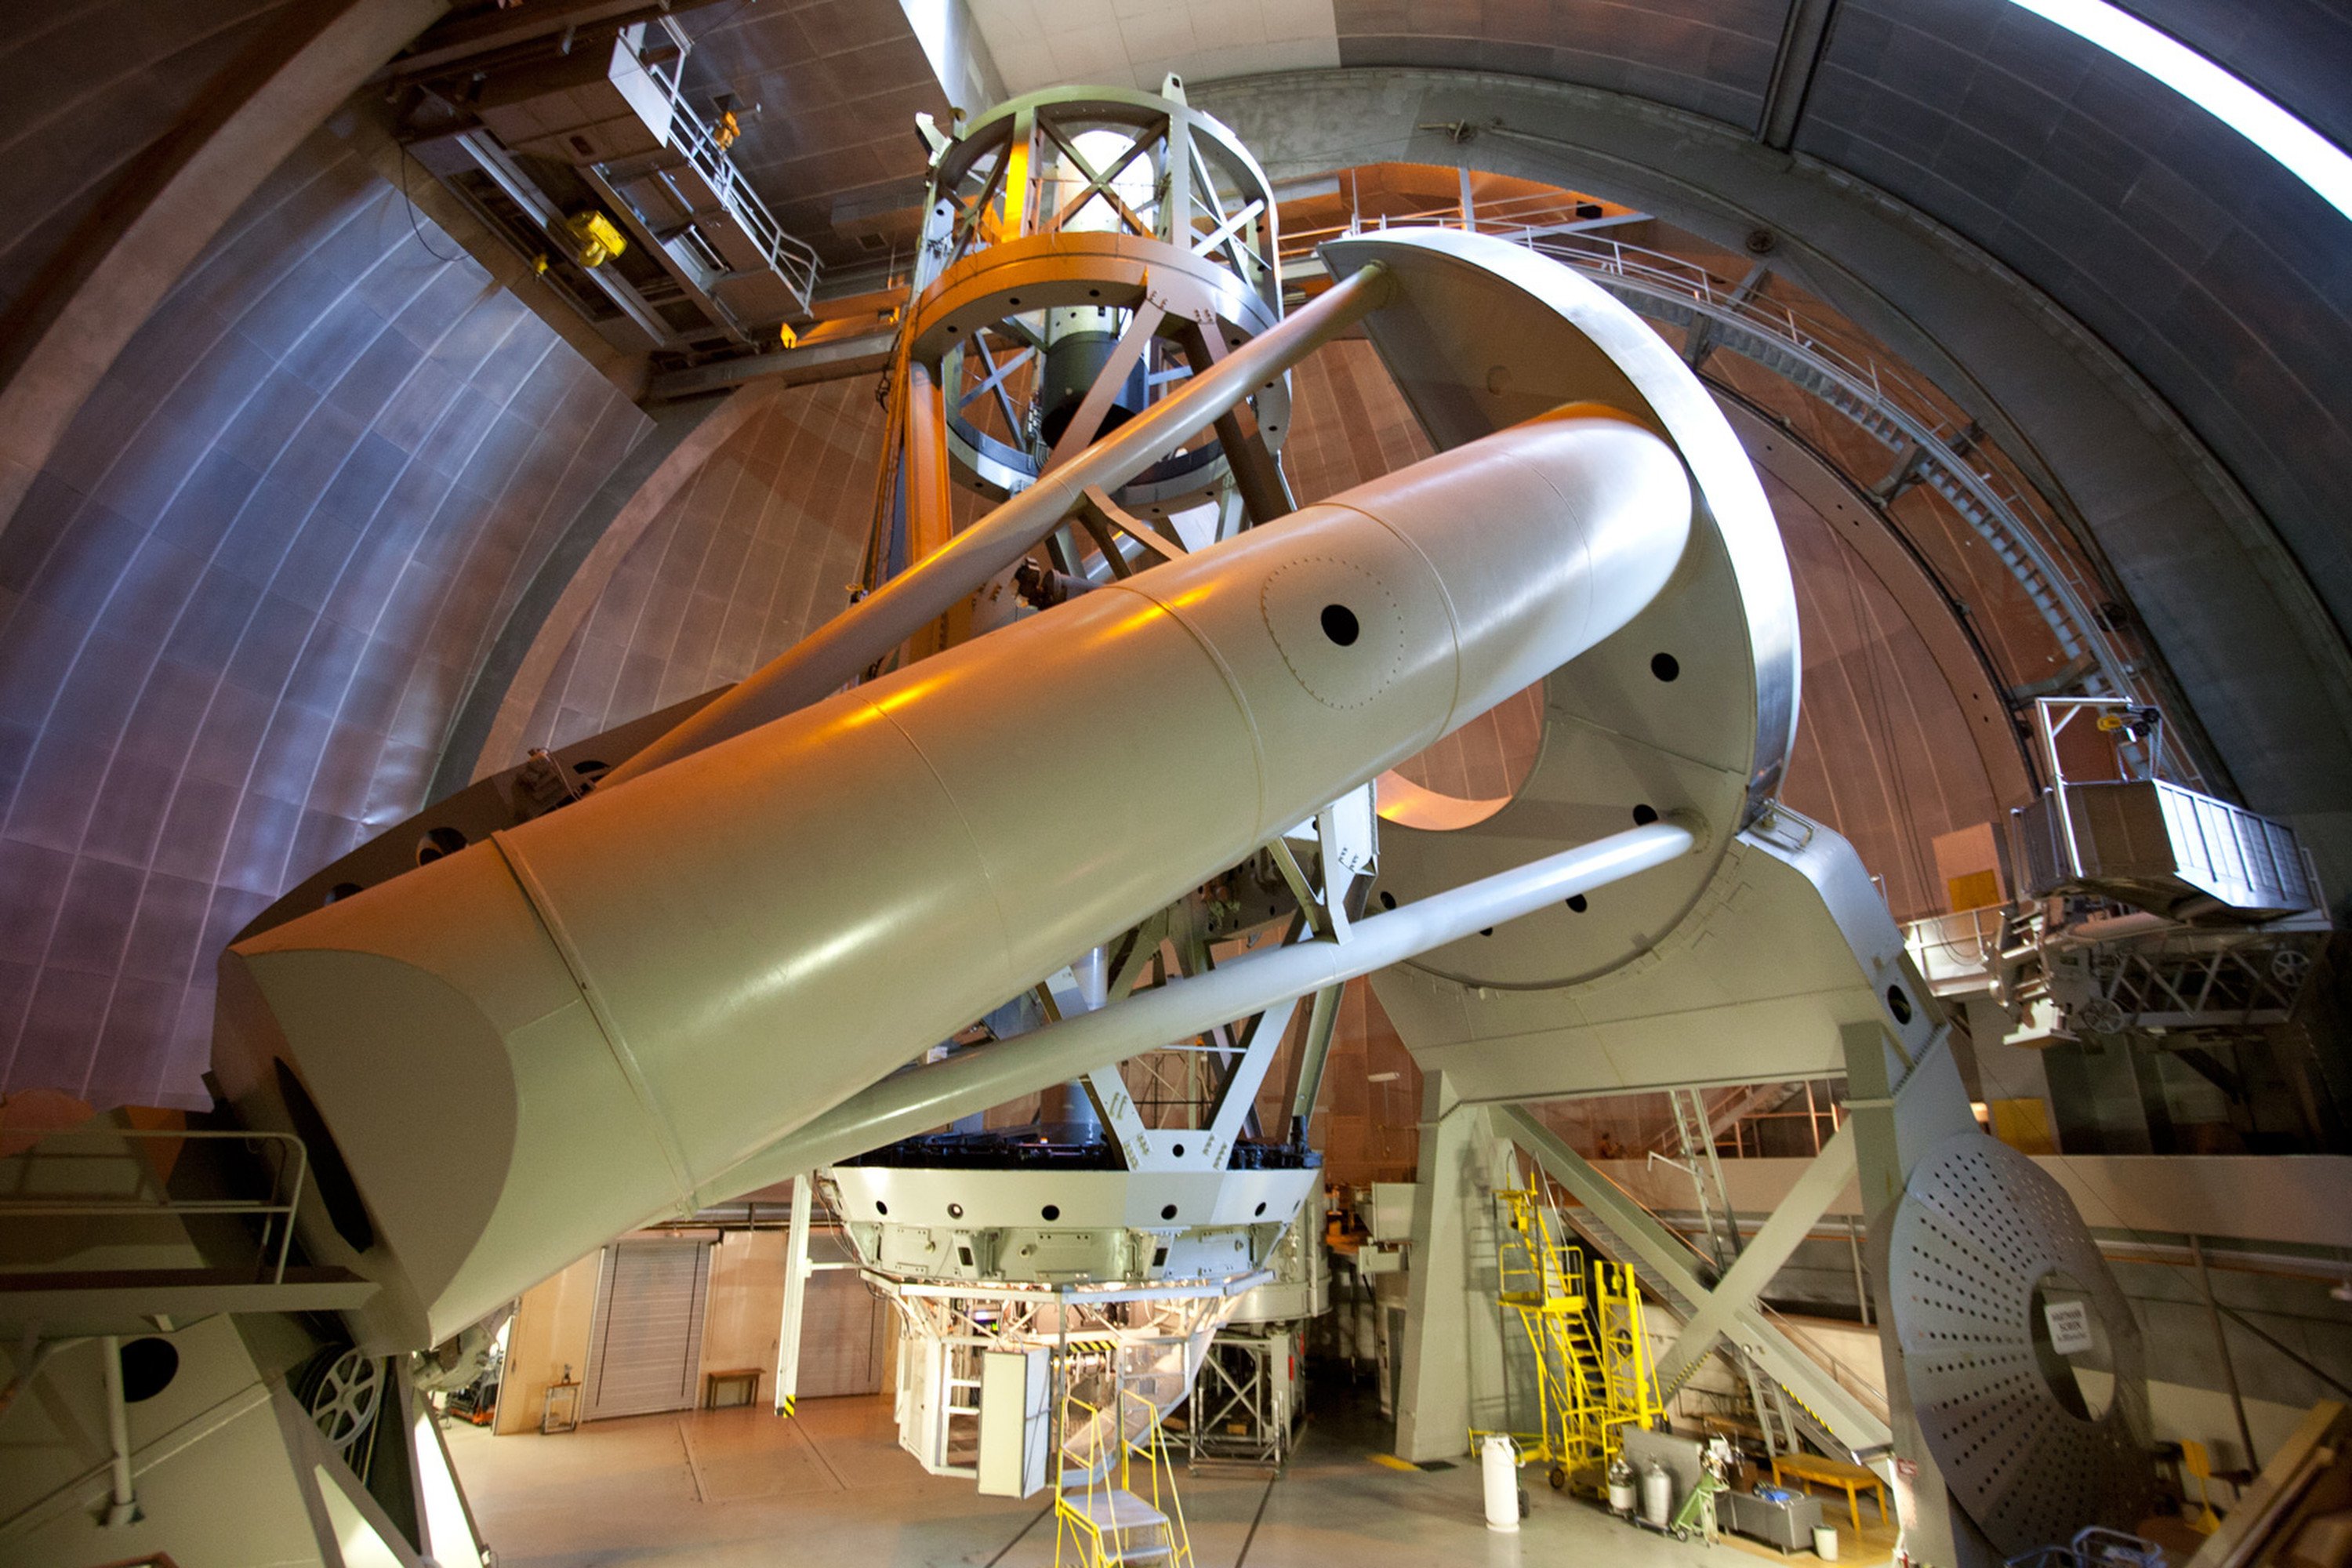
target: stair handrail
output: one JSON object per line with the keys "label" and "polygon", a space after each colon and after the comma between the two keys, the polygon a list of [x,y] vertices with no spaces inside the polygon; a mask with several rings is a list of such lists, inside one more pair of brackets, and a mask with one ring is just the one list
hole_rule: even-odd
{"label": "stair handrail", "polygon": [[[1151,1506],[1169,1521],[1171,1568],[1181,1568],[1192,1561],[1189,1535],[1173,1477],[1172,1459],[1167,1453],[1160,1407],[1141,1394],[1122,1388],[1118,1391],[1123,1397],[1135,1400],[1142,1406],[1145,1416],[1144,1438],[1126,1442],[1129,1453],[1144,1456],[1151,1483]],[[1127,1459],[1122,1458],[1122,1475],[1127,1474]]]}
{"label": "stair handrail", "polygon": [[1849,1368],[1824,1349],[1789,1315],[1759,1300],[1755,1307],[1789,1341],[1879,1420],[1886,1423],[1891,1417],[1884,1394],[1858,1378]]}
{"label": "stair handrail", "polygon": [[[0,1156],[0,1173],[16,1169],[16,1189],[0,1194],[0,1221],[37,1217],[261,1215],[262,1231],[258,1245],[272,1285],[284,1284],[295,1220],[307,1184],[308,1156],[304,1141],[293,1132],[247,1129],[140,1128],[102,1121],[58,1129],[0,1133],[12,1142],[19,1136],[30,1142]],[[68,1188],[49,1192],[27,1189],[37,1157],[71,1158],[50,1146],[77,1138],[140,1141],[234,1141],[277,1145],[285,1151],[269,1171],[270,1191],[260,1198],[173,1198],[153,1160],[142,1160],[142,1185],[152,1178],[157,1197],[76,1195]],[[128,1147],[110,1152],[117,1157],[130,1156]]]}

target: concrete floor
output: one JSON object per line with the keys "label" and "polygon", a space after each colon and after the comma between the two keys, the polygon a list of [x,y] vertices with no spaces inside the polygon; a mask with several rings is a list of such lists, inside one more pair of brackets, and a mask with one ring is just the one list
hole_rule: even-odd
{"label": "concrete floor", "polygon": [[[485,1430],[452,1425],[449,1442],[482,1531],[504,1568],[587,1568],[591,1565],[856,1564],[856,1568],[1038,1568],[1054,1561],[1053,1523],[1042,1503],[979,1497],[969,1480],[929,1477],[897,1444],[886,1397],[805,1400],[796,1419],[781,1422],[764,1409],[688,1413],[592,1423],[570,1434],[491,1437]],[[1372,1462],[1385,1428],[1339,1405],[1321,1411],[1278,1481],[1255,1471],[1178,1473],[1181,1501],[1198,1568],[1400,1568],[1434,1563],[1509,1565],[1592,1561],[1634,1568],[1691,1568],[1726,1559],[1620,1524],[1587,1503],[1555,1496],[1528,1470],[1533,1512],[1516,1536],[1484,1528],[1477,1474],[1468,1462],[1444,1472],[1401,1471]],[[1843,1528],[1843,1562],[1885,1563],[1893,1536],[1867,1519],[1861,1540]],[[1780,1554],[1742,1542],[1725,1544],[1773,1560]]]}

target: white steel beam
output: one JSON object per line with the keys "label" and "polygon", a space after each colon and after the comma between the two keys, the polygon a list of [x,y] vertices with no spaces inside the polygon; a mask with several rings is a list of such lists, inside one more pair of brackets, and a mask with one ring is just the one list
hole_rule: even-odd
{"label": "white steel beam", "polygon": [[803,1316],[814,1182],[814,1170],[798,1173],[793,1179],[785,1260],[785,1280],[773,1389],[773,1405],[777,1415],[788,1417],[794,1415]]}

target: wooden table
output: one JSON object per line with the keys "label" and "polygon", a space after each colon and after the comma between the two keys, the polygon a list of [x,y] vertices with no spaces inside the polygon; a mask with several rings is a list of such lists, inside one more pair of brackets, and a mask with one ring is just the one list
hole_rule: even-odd
{"label": "wooden table", "polygon": [[761,1382],[764,1374],[763,1369],[752,1367],[706,1372],[703,1406],[707,1409],[720,1408],[718,1395],[722,1386],[742,1388],[744,1397],[739,1403],[745,1405],[756,1404]]}
{"label": "wooden table", "polygon": [[1875,1473],[1862,1466],[1809,1455],[1780,1455],[1772,1460],[1771,1467],[1775,1484],[1783,1483],[1784,1476],[1798,1479],[1809,1491],[1812,1483],[1843,1489],[1848,1497],[1851,1523],[1858,1532],[1860,1528],[1858,1494],[1861,1488],[1871,1488],[1882,1523],[1888,1518],[1884,1483]]}

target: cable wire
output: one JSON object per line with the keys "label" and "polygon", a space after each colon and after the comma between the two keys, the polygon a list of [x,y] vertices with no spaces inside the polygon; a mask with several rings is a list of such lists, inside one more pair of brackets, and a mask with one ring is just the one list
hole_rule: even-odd
{"label": "cable wire", "polygon": [[412,230],[418,243],[426,252],[444,263],[456,263],[463,255],[462,249],[459,257],[446,256],[436,250],[423,235],[418,219],[416,207],[409,190],[408,169],[414,159],[405,143],[395,143],[399,153],[401,173],[400,186]]}

